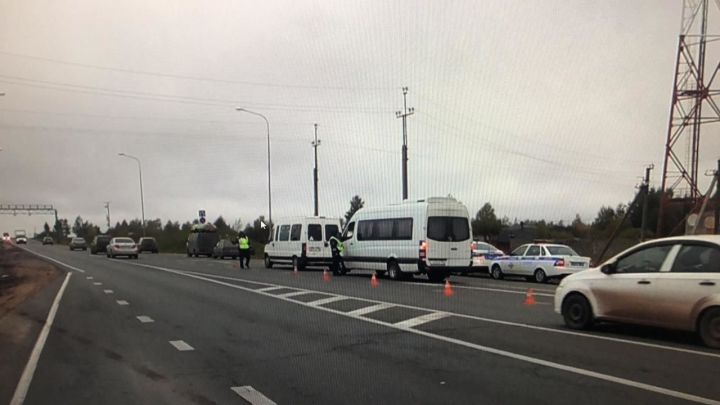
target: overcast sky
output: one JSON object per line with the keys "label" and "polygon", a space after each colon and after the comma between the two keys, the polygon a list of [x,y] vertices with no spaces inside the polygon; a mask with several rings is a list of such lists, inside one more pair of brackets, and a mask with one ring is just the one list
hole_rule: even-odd
{"label": "overcast sky", "polygon": [[[71,221],[78,215],[104,225],[104,201],[110,201],[112,222],[141,216],[136,162],[116,156],[121,151],[142,159],[146,217],[186,221],[196,217],[198,209],[205,209],[209,217],[248,221],[267,212],[267,156],[264,120],[235,110],[238,105],[267,115],[271,125],[273,217],[312,214],[313,123],[319,123],[320,214],[339,217],[347,210],[352,195],[359,194],[369,206],[398,202],[401,198],[401,164],[402,122],[394,116],[403,104],[401,87],[409,86],[408,103],[416,112],[408,119],[410,198],[453,194],[474,213],[488,200],[502,217],[571,221],[576,212],[590,222],[601,205],[631,201],[645,164],[654,163],[653,184],[659,186],[682,1],[300,1],[200,1],[8,0],[0,2],[0,91],[7,94],[0,98],[0,203],[52,203]],[[0,216],[0,229],[38,229],[51,217]],[[700,171],[713,168],[720,149],[720,140],[704,136]]]}

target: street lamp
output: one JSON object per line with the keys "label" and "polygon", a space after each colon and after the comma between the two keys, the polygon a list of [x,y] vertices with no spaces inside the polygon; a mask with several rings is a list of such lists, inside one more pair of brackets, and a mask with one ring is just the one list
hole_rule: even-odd
{"label": "street lamp", "polygon": [[264,119],[266,124],[267,132],[267,154],[268,176],[268,218],[269,224],[272,224],[272,216],[271,193],[271,164],[270,141],[270,131],[269,122],[267,118],[262,114],[248,110],[244,108],[237,107],[236,109],[237,111],[244,112],[258,116]]}
{"label": "street lamp", "polygon": [[137,157],[125,154],[126,153],[118,153],[118,156],[129,158],[134,160],[137,162],[139,171],[140,192],[141,202],[142,228],[143,236],[145,236],[145,226],[144,207],[143,186],[142,179],[142,175],[141,162]]}

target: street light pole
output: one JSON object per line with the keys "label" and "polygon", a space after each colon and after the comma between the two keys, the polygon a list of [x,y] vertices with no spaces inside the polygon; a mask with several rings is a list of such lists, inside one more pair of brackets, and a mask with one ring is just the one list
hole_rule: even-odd
{"label": "street light pole", "polygon": [[[236,110],[242,112],[244,112],[261,117],[265,121],[266,125],[267,133],[267,157],[268,189],[268,220],[269,224],[272,224],[272,215],[271,192],[271,160],[270,137],[270,128],[268,119],[262,114],[252,111],[248,110],[244,108],[237,107]],[[267,234],[270,235],[270,229]]]}
{"label": "street light pole", "polygon": [[137,162],[139,171],[140,193],[141,200],[142,230],[143,236],[145,236],[145,226],[144,207],[143,184],[142,179],[142,175],[141,162],[139,158],[123,153],[118,153],[119,156],[129,158],[134,160]]}
{"label": "street light pole", "polygon": [[319,216],[318,190],[318,151],[317,149],[320,145],[320,141],[317,137],[317,132],[318,124],[316,123],[314,124],[315,134],[315,140],[311,143],[314,150],[314,168],[313,172],[314,194],[314,216]]}

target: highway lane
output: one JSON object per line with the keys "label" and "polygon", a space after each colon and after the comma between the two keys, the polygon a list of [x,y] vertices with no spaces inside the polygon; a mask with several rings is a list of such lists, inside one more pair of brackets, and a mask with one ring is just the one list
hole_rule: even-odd
{"label": "highway lane", "polygon": [[[552,362],[706,398],[720,398],[710,376],[718,374],[718,354],[690,344],[661,340],[652,343],[669,348],[689,348],[699,353],[688,353],[501,324],[461,316],[491,316],[500,320],[522,319],[533,325],[560,326],[549,305],[523,306],[521,294],[457,288],[453,297],[445,297],[439,287],[381,280],[380,287],[372,289],[366,276],[334,278],[327,284],[318,272],[304,272],[297,276],[286,270],[254,269],[242,272],[229,262],[189,259],[173,255],[142,256],[139,261],[110,261],[103,257],[32,245],[34,250],[86,271],[69,286],[66,300],[57,315],[56,326],[66,332],[52,333],[29,394],[29,403],[44,403],[44,399],[86,391],[87,397],[117,403],[139,400],[134,395],[146,392],[152,403],[228,403],[239,398],[229,387],[249,384],[279,403],[368,402],[421,403],[428,402],[532,402],[551,403],[588,402],[678,403],[677,397],[562,370],[483,350],[487,346],[515,355]],[[390,325],[424,315],[429,312],[456,313],[415,327],[415,333]],[[374,305],[363,299],[422,308],[393,307],[355,318],[343,314]],[[502,289],[502,282],[470,279],[467,285]],[[185,340],[197,350],[178,353],[168,341]],[[308,302],[340,296],[349,297],[313,307]],[[151,317],[156,322],[141,324],[136,318],[139,314]],[[77,341],[88,334],[91,344]],[[126,300],[130,305],[117,305],[116,300]],[[81,388],[78,376],[88,379]],[[74,366],[69,374],[63,362]],[[303,293],[282,299],[283,294]],[[69,376],[58,381],[57,373]],[[57,388],[70,386],[77,390]]]}

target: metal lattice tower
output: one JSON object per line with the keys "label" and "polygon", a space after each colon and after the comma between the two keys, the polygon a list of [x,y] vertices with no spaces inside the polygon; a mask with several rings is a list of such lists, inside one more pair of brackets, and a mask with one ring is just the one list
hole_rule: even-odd
{"label": "metal lattice tower", "polygon": [[[715,15],[720,11],[720,1],[716,0],[713,8],[708,0],[683,0],[683,9],[676,61],[672,100],[666,142],[662,178],[662,200],[660,207],[658,226],[658,233],[662,232],[664,211],[670,199],[682,199],[694,202],[703,195],[697,185],[699,178],[698,171],[701,129],[712,123],[720,122],[720,108],[713,98],[720,94],[720,86],[716,81],[720,66],[720,53],[707,53],[707,43],[718,43],[720,36],[708,34],[708,16],[711,6]],[[717,59],[713,60],[706,59],[706,54]]]}

